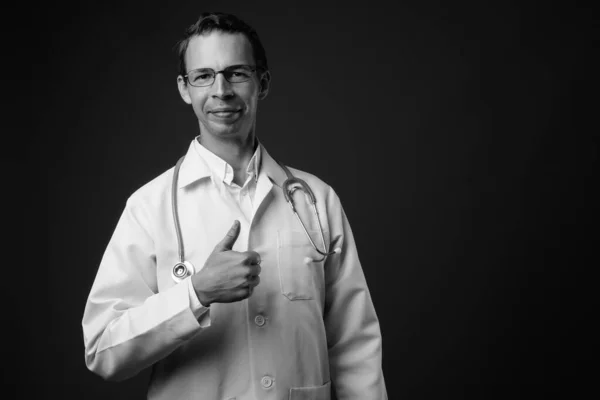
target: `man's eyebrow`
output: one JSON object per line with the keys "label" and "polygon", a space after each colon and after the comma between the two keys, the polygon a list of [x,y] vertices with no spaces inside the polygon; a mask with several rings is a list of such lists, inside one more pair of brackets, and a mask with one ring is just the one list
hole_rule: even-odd
{"label": "man's eyebrow", "polygon": [[250,65],[246,64],[233,64],[235,65],[228,66],[224,69],[233,69],[243,67],[251,67]]}
{"label": "man's eyebrow", "polygon": [[[241,68],[252,68],[252,65],[246,64],[235,64],[226,67],[222,70],[229,70]],[[208,67],[201,67],[190,70],[189,72],[196,71],[217,71],[212,68]]]}

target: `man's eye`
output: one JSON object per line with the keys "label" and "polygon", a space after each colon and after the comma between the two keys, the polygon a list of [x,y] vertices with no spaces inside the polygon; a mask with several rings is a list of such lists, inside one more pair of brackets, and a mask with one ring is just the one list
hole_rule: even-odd
{"label": "man's eye", "polygon": [[232,74],[233,77],[237,77],[246,78],[250,76],[250,74],[248,72],[244,71],[233,71]]}
{"label": "man's eye", "polygon": [[204,74],[200,74],[195,77],[194,80],[206,80],[210,78],[211,76],[211,74],[205,73]]}

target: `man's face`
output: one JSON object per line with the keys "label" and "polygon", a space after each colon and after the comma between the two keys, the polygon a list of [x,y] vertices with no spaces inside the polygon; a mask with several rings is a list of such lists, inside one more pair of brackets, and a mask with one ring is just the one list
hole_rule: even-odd
{"label": "man's face", "polygon": [[[178,84],[181,96],[186,103],[191,104],[199,122],[201,135],[210,135],[216,138],[246,139],[248,135],[253,129],[256,116],[258,99],[266,97],[268,86],[268,73],[262,80],[262,86],[256,73],[252,73],[252,77],[249,81],[238,83],[229,83],[222,73],[216,75],[214,83],[210,86],[200,87],[194,87],[184,81],[182,77],[178,77]],[[220,71],[234,65],[246,65],[255,66],[251,44],[243,34],[232,34],[216,31],[207,34],[193,37],[189,42],[185,57],[187,71],[203,68],[211,68],[215,71]]]}

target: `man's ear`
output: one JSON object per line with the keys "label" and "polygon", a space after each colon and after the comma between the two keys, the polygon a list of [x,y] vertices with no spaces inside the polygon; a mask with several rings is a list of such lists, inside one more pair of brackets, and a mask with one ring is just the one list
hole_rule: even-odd
{"label": "man's ear", "polygon": [[177,83],[179,91],[180,94],[182,98],[187,104],[191,104],[191,98],[189,94],[189,88],[184,78],[180,75],[177,78]]}
{"label": "man's ear", "polygon": [[265,99],[269,91],[270,86],[271,76],[269,71],[264,71],[266,72],[263,72],[260,78],[259,85],[260,83],[260,88],[259,92],[258,97],[260,100]]}

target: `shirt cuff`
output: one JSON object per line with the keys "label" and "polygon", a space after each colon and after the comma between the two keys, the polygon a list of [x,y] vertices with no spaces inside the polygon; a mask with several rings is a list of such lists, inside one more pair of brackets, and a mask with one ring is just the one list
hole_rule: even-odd
{"label": "shirt cuff", "polygon": [[209,312],[210,308],[202,305],[198,298],[194,288],[190,277],[186,278],[188,289],[189,305],[192,312],[202,328],[210,326],[210,314]]}

